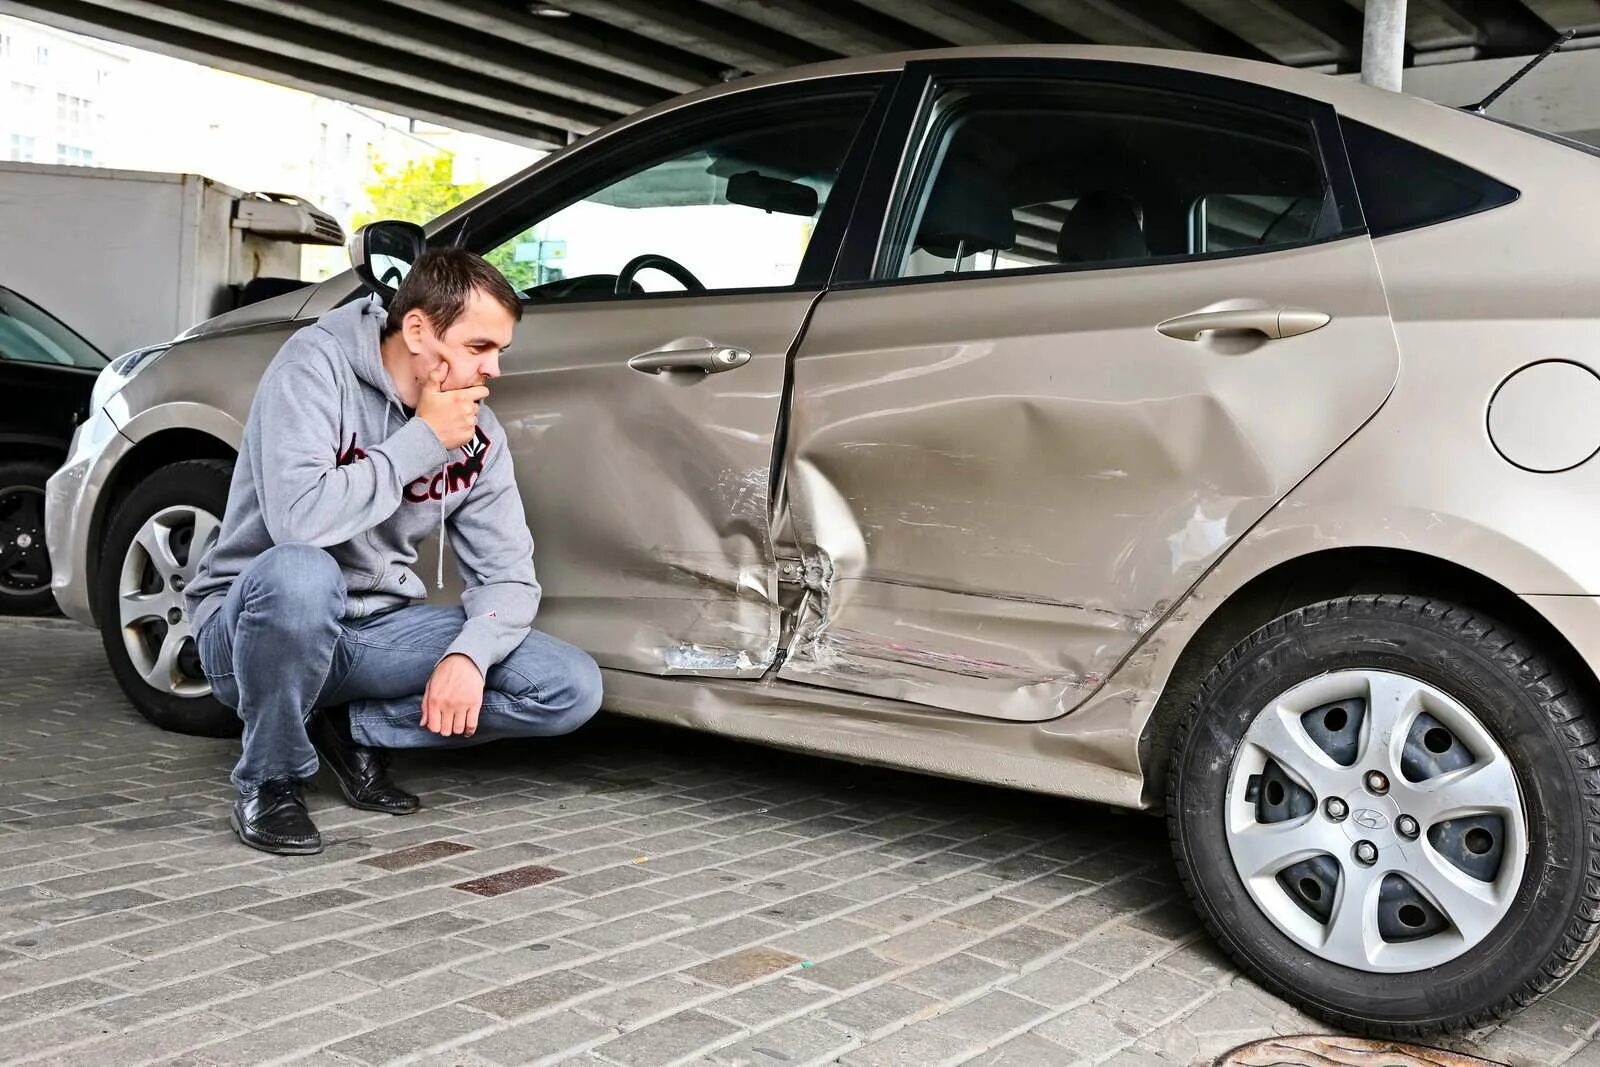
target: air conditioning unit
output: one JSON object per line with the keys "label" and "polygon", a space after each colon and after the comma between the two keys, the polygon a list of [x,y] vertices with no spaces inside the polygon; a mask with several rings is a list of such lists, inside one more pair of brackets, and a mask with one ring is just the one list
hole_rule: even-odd
{"label": "air conditioning unit", "polygon": [[343,246],[345,235],[338,221],[324,211],[299,197],[279,193],[255,192],[240,198],[236,205],[232,227],[257,235],[304,244]]}

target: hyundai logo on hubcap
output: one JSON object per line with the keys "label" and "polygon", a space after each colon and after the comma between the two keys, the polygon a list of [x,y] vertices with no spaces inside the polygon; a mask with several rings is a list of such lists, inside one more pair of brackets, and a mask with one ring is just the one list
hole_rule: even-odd
{"label": "hyundai logo on hubcap", "polygon": [[1380,830],[1386,828],[1389,824],[1389,818],[1381,812],[1372,809],[1365,808],[1355,811],[1352,817],[1354,822],[1367,830]]}

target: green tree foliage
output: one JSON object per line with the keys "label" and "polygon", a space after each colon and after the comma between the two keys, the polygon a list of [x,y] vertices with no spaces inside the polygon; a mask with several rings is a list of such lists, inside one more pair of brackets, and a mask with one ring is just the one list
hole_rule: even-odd
{"label": "green tree foliage", "polygon": [[[482,183],[454,184],[452,180],[452,156],[440,154],[429,159],[406,162],[397,169],[377,158],[373,162],[375,182],[366,189],[373,205],[372,212],[359,214],[352,220],[355,227],[383,219],[393,219],[426,224],[463,201],[481,192],[485,187]],[[487,260],[503,273],[516,289],[525,289],[537,284],[537,265],[515,262],[513,245],[507,244],[488,254]]]}

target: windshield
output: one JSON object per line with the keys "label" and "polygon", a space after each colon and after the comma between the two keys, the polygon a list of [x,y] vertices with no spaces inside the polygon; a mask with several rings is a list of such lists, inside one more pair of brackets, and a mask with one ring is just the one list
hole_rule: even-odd
{"label": "windshield", "polygon": [[0,358],[21,362],[49,364],[99,369],[107,365],[108,359],[95,347],[45,311],[13,291],[0,287]]}

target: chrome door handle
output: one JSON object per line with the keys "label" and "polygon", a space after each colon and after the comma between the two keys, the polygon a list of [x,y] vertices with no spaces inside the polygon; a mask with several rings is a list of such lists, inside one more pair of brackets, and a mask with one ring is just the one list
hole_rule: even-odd
{"label": "chrome door handle", "polygon": [[1224,310],[1188,314],[1163,321],[1155,327],[1163,335],[1184,341],[1198,341],[1204,333],[1211,331],[1244,331],[1261,333],[1269,339],[1278,339],[1296,336],[1317,330],[1331,321],[1331,315],[1310,309],[1286,307]]}
{"label": "chrome door handle", "polygon": [[634,356],[627,362],[630,368],[644,373],[659,374],[664,371],[693,370],[708,374],[724,372],[743,366],[751,360],[752,356],[748,350],[718,345],[711,345],[699,348],[655,351]]}

